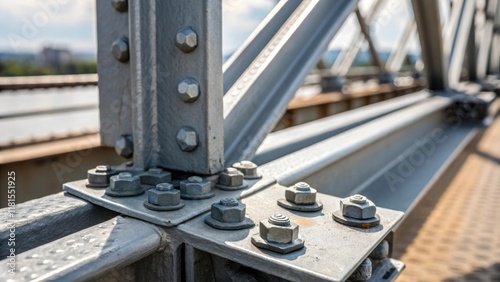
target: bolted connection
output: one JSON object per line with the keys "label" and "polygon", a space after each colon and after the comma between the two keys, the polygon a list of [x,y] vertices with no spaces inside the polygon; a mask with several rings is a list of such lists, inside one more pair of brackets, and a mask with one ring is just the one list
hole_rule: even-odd
{"label": "bolted connection", "polygon": [[127,12],[128,8],[128,1],[126,0],[111,0],[111,5],[119,12]]}
{"label": "bolted connection", "polygon": [[122,157],[127,158],[127,159],[132,157],[133,155],[133,144],[132,137],[129,135],[122,135],[115,143],[115,149],[116,153]]}
{"label": "bolted connection", "polygon": [[272,216],[267,220],[261,221],[259,227],[259,233],[262,238],[270,242],[279,243],[291,243],[298,239],[299,231],[299,226],[291,221],[286,215],[277,214]]}
{"label": "bolted connection", "polygon": [[128,62],[129,58],[129,41],[127,37],[121,37],[113,42],[112,44],[112,48],[111,49],[112,53],[117,60],[121,62]]}
{"label": "bolted connection", "polygon": [[198,145],[198,139],[197,132],[191,127],[189,127],[185,126],[187,127],[182,127],[179,131],[176,138],[177,138],[177,142],[182,151],[191,151],[195,149]]}
{"label": "bolted connection", "polygon": [[260,178],[260,177],[257,172],[257,170],[258,166],[254,163],[250,161],[246,160],[239,162],[233,164],[233,167],[237,169],[243,173],[244,174],[244,178],[249,179],[251,179]]}
{"label": "bolted connection", "polygon": [[109,185],[110,178],[111,176],[116,174],[109,165],[98,165],[95,169],[91,169],[87,171],[87,173],[88,185],[92,187],[105,187]]}
{"label": "bolted connection", "polygon": [[351,275],[348,280],[350,281],[357,282],[366,281],[371,278],[372,274],[372,265],[371,261],[367,257],[360,265]]}
{"label": "bolted connection", "polygon": [[340,200],[340,210],[344,216],[356,219],[369,219],[375,217],[376,213],[376,208],[375,204],[362,195],[353,195],[353,196],[346,198]]}
{"label": "bolted connection", "polygon": [[122,172],[117,175],[111,177],[110,182],[110,189],[116,191],[132,191],[136,190],[140,188],[140,180],[138,176],[134,176],[130,173],[126,172]]}
{"label": "bolted connection", "polygon": [[160,168],[150,168],[147,173],[140,176],[141,183],[147,185],[156,185],[160,183],[166,183],[171,181],[171,174],[168,172]]}
{"label": "bolted connection", "polygon": [[180,201],[180,190],[174,189],[172,184],[168,183],[159,183],[156,188],[148,190],[147,194],[148,196],[148,202],[155,205],[160,206],[172,206],[179,205]]}
{"label": "bolted connection", "polygon": [[234,168],[227,168],[226,170],[219,174],[218,183],[225,186],[235,187],[243,185],[244,177],[243,173],[238,170]]}
{"label": "bolted connection", "polygon": [[211,192],[211,184],[209,181],[205,180],[198,176],[192,176],[185,180],[180,182],[180,190],[182,195],[195,196],[199,196],[204,195]]}
{"label": "bolted connection", "polygon": [[227,223],[236,223],[241,222],[245,220],[246,206],[245,204],[241,203],[235,198],[226,198],[219,201],[221,202],[212,204],[211,209],[211,217],[216,220],[220,222]]}
{"label": "bolted connection", "polygon": [[183,28],[177,32],[176,37],[176,46],[184,52],[187,53],[191,52],[196,49],[196,48],[198,44],[198,37],[195,31],[190,27],[185,27]]}
{"label": "bolted connection", "polygon": [[180,97],[183,101],[190,103],[195,101],[199,97],[200,91],[198,82],[193,78],[188,77],[188,78],[183,79],[178,85],[177,90]]}
{"label": "bolted connection", "polygon": [[295,204],[302,205],[311,205],[316,203],[316,198],[317,190],[313,188],[308,184],[304,182],[300,182],[291,187],[290,187],[285,190],[285,196],[286,200]]}

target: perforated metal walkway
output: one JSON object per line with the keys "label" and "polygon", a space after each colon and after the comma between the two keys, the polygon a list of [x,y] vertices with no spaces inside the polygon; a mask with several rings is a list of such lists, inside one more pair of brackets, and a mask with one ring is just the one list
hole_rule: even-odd
{"label": "perforated metal walkway", "polygon": [[414,210],[399,228],[396,234],[395,257],[400,259],[406,263],[407,267],[397,281],[500,281],[500,118],[498,114],[492,125],[475,139],[459,157],[447,171],[443,177]]}

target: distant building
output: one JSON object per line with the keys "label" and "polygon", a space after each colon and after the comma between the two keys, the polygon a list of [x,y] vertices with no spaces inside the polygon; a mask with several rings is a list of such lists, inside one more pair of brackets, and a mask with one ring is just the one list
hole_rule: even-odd
{"label": "distant building", "polygon": [[73,54],[67,49],[61,49],[49,47],[44,47],[42,51],[38,54],[37,59],[37,60],[40,64],[56,66],[60,66],[75,60],[75,58]]}

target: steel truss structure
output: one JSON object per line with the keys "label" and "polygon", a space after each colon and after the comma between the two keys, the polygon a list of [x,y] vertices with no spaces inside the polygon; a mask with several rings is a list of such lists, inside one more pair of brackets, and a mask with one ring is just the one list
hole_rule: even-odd
{"label": "steel truss structure", "polygon": [[[14,227],[17,241],[14,273],[2,271],[0,279],[10,281],[82,281],[86,280],[189,281],[392,281],[405,268],[403,263],[391,258],[393,231],[495,110],[496,75],[499,71],[500,5],[497,1],[454,1],[450,18],[443,26],[438,0],[412,0],[414,18],[409,20],[400,41],[385,66],[379,58],[369,30],[387,1],[379,0],[368,15],[362,15],[355,0],[281,1],[231,59],[223,66],[221,51],[221,0],[195,1],[116,1],[97,1],[99,84],[102,143],[132,156],[134,162],[89,170],[88,179],[64,184],[64,192],[1,210],[0,237],[7,241]],[[350,48],[342,53],[334,64],[327,80],[345,76],[365,39],[381,75],[396,78],[411,42],[418,32],[428,89],[385,102],[271,133],[295,93],[347,18],[354,12],[361,27]],[[215,218],[214,203],[231,207],[247,205],[239,222],[219,220],[220,226],[232,229],[246,219],[247,229],[221,230],[205,223],[208,217]],[[289,195],[315,187],[313,211],[290,200]],[[377,208],[372,216],[356,217],[347,211],[348,200]],[[279,234],[265,228],[274,222],[274,226],[298,226],[291,240],[283,242]],[[9,250],[1,248],[3,266],[10,264]],[[284,197],[294,211],[277,203]],[[173,203],[160,202],[163,196],[170,197]],[[469,81],[464,81],[463,67],[467,70]],[[265,237],[267,231],[280,238]],[[253,160],[259,168],[242,160]]]}

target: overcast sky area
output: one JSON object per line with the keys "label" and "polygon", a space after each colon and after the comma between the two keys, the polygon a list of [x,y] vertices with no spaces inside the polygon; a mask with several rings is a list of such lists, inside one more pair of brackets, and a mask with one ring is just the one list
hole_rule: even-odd
{"label": "overcast sky area", "polygon": [[[20,1],[0,0],[1,9],[0,16],[2,27],[0,31],[0,52],[23,52],[38,53],[44,46],[65,47],[77,53],[96,53],[95,0],[80,0],[76,1],[64,0],[24,0]],[[223,0],[223,50],[226,54],[234,51],[250,34],[273,8],[277,1],[271,0]],[[380,50],[390,50],[398,40],[411,12],[411,8],[407,1],[397,0],[390,0],[372,30],[376,43]],[[330,49],[334,49],[348,46],[351,38],[356,34],[359,29],[354,17],[351,17],[342,28],[330,45]],[[361,12],[368,12],[375,0],[362,0],[360,4]],[[411,51],[418,51],[416,39]]]}

